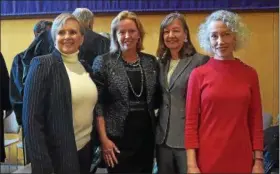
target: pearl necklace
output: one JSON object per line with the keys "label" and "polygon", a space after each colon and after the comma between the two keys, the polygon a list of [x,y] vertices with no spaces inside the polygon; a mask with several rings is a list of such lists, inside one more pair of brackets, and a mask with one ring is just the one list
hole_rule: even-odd
{"label": "pearl necklace", "polygon": [[129,77],[126,70],[126,77],[128,81],[130,89],[131,89],[133,94],[137,97],[139,98],[142,95],[144,86],[144,76],[143,69],[140,63],[140,59],[138,55],[136,56],[138,57],[137,61],[133,62],[134,63],[129,63],[127,62],[123,59],[125,63],[126,63],[131,66],[136,67],[138,67],[139,65],[141,76],[141,87],[140,92],[138,95],[135,91],[133,87]]}

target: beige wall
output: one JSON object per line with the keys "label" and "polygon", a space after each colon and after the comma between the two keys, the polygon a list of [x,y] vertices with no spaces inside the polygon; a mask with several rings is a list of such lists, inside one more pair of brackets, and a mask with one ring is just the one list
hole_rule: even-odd
{"label": "beige wall", "polygon": [[[256,69],[259,75],[262,99],[264,111],[273,114],[275,117],[279,112],[279,17],[279,13],[275,12],[263,12],[261,13],[240,13],[248,27],[251,31],[252,35],[248,45],[246,48],[236,53],[236,57],[238,57],[243,61]],[[23,20],[1,20],[1,50],[5,58],[8,68],[10,68],[14,56],[19,52],[23,50],[29,45],[33,38],[32,28],[38,19],[27,19]],[[164,18],[165,14],[159,14],[147,15],[141,14],[139,16],[145,28],[147,34],[144,41],[145,51],[154,55],[157,47],[158,35],[160,22]],[[197,49],[201,51],[197,44],[196,34],[199,24],[203,21],[207,13],[191,13],[185,15],[190,28],[192,40]],[[108,32],[110,31],[110,23],[114,16],[97,16],[95,21],[94,28],[95,31],[99,32],[103,31]]]}

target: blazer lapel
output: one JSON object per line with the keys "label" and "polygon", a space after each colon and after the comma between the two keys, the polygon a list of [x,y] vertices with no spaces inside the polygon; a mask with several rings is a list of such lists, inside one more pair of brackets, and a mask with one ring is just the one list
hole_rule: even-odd
{"label": "blazer lapel", "polygon": [[154,61],[149,59],[148,59],[142,55],[140,54],[141,65],[143,69],[144,73],[145,81],[147,96],[147,103],[149,104],[151,102],[153,95],[155,91],[153,90],[155,89],[154,87],[156,84],[156,77],[157,73],[153,66],[154,65],[152,61]]}
{"label": "blazer lapel", "polygon": [[164,62],[160,61],[160,70],[159,74],[160,72],[160,76],[159,78],[161,86],[164,90],[169,91],[168,83],[167,82],[167,78],[168,68],[170,63],[169,59],[166,63],[162,63]]}
{"label": "blazer lapel", "polygon": [[[58,61],[59,71],[60,73],[61,71],[61,82],[59,83],[63,84],[63,88],[65,93],[65,100],[67,101],[67,105],[70,106],[72,105],[72,94],[70,81],[69,77],[67,73],[67,71],[63,62],[63,60],[61,56],[61,54],[56,48],[52,53],[52,57]],[[71,119],[73,119],[72,116],[71,114]],[[72,108],[71,106],[70,108]]]}
{"label": "blazer lapel", "polygon": [[127,76],[125,68],[121,60],[121,55],[116,53],[114,54],[113,54],[111,58],[110,64],[111,70],[110,68],[109,73],[108,75],[113,77],[115,83],[119,90],[125,102],[129,100],[128,91],[128,82],[126,76]]}
{"label": "blazer lapel", "polygon": [[171,90],[174,85],[175,82],[179,76],[180,76],[190,63],[191,62],[193,57],[191,55],[190,57],[186,57],[180,60],[180,61],[173,73],[170,78],[169,90]]}

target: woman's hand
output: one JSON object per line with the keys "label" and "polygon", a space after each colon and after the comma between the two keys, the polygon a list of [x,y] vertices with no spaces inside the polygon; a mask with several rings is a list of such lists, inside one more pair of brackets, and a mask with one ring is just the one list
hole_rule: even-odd
{"label": "woman's hand", "polygon": [[101,145],[103,157],[105,162],[108,166],[113,168],[116,165],[114,164],[118,164],[118,161],[116,157],[115,153],[120,153],[119,149],[117,147],[110,139],[105,139],[107,140],[102,141]]}
{"label": "woman's hand", "polygon": [[252,173],[255,174],[264,174],[264,165],[262,161],[256,160],[255,159],[255,163],[252,169]]}
{"label": "woman's hand", "polygon": [[189,174],[200,174],[201,173],[198,167],[196,166],[189,167],[188,165],[187,172]]}

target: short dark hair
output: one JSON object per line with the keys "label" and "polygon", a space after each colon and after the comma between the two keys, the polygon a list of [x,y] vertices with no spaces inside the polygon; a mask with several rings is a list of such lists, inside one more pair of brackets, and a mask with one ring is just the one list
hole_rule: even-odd
{"label": "short dark hair", "polygon": [[34,29],[33,27],[34,34],[37,34],[47,30],[49,26],[50,29],[52,25],[52,22],[50,21],[42,20],[38,22],[37,22],[34,27]]}

